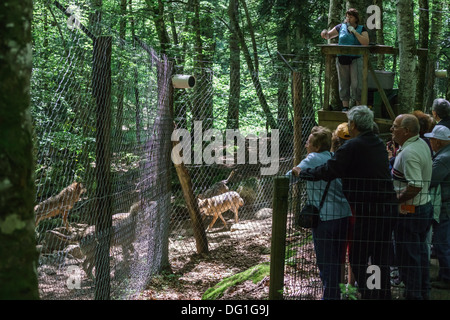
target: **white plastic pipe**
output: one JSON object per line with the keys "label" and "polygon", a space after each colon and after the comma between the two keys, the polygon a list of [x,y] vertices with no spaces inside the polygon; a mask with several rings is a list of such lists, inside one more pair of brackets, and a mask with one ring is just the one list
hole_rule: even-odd
{"label": "white plastic pipe", "polygon": [[446,78],[447,76],[447,70],[435,70],[435,76],[438,78]]}
{"label": "white plastic pipe", "polygon": [[172,78],[172,83],[175,89],[176,88],[191,88],[195,86],[196,80],[194,76],[190,75],[174,75]]}

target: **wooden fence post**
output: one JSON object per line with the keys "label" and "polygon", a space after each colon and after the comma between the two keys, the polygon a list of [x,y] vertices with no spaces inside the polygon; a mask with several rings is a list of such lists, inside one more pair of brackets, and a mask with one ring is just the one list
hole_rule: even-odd
{"label": "wooden fence post", "polygon": [[283,298],[284,277],[285,257],[286,228],[287,220],[289,186],[289,178],[284,176],[274,178],[273,210],[272,221],[271,255],[270,260],[270,275],[269,298],[271,300],[282,300]]}
{"label": "wooden fence post", "polygon": [[[189,173],[186,167],[183,162],[179,164],[174,163],[178,178],[179,179],[183,194],[190,217],[194,236],[196,243],[197,254],[207,253],[209,252],[208,243],[199,208],[198,207],[197,199],[193,192],[193,188],[191,178]],[[173,120],[174,110],[174,96],[175,92],[173,82],[170,85],[170,99],[169,103],[172,117]],[[176,146],[178,142],[173,141],[173,146]]]}
{"label": "wooden fence post", "polygon": [[[207,239],[205,230],[204,229],[201,216],[196,197],[194,196],[193,191],[192,183],[190,175],[183,162],[179,164],[174,164],[179,179],[183,194],[190,217],[193,230],[194,237],[196,242],[197,253],[200,254],[209,252]],[[172,146],[175,146],[178,142],[174,141]]]}

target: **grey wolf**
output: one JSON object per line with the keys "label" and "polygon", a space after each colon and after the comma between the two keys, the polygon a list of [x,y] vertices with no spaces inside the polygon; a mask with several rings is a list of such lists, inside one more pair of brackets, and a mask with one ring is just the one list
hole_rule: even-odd
{"label": "grey wolf", "polygon": [[229,189],[227,185],[230,180],[234,175],[235,173],[234,169],[230,174],[227,179],[217,182],[204,192],[198,195],[199,200],[200,199],[204,199],[209,198],[225,193],[229,191]]}
{"label": "grey wolf", "polygon": [[68,222],[68,216],[69,212],[73,207],[75,203],[79,200],[81,196],[86,190],[81,183],[75,182],[65,188],[58,194],[47,199],[48,200],[43,201],[34,207],[35,215],[36,215],[35,226],[37,227],[42,220],[61,215],[65,226],[67,230],[71,230],[70,226]]}
{"label": "grey wolf", "polygon": [[236,224],[238,221],[238,211],[240,207],[244,205],[244,201],[236,191],[230,191],[219,195],[205,199],[198,199],[198,205],[201,213],[204,217],[209,216],[213,216],[212,220],[208,227],[208,231],[212,228],[217,219],[220,218],[227,229],[227,225],[222,215],[225,211],[230,210],[234,213]]}
{"label": "grey wolf", "polygon": [[[112,226],[110,234],[104,234],[110,237],[110,248],[121,245],[125,260],[130,257],[130,253],[134,253],[134,248],[133,243],[136,239],[137,233],[136,235],[137,214],[142,211],[142,206],[141,202],[137,202],[130,207],[130,211],[126,213],[119,213],[112,216]],[[95,264],[94,260],[96,249],[96,244],[100,242],[96,237],[94,224],[86,229],[80,242],[80,246],[81,252],[85,255],[85,259],[82,264],[83,269],[89,277],[93,276],[92,271]]]}

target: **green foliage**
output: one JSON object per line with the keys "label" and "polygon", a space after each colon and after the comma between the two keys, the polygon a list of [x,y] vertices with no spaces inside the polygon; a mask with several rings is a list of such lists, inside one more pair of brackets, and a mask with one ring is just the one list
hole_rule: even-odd
{"label": "green foliage", "polygon": [[206,290],[202,297],[202,300],[214,300],[220,298],[226,290],[230,287],[237,285],[246,281],[251,280],[254,284],[262,280],[262,279],[270,274],[270,265],[268,262],[257,265],[242,272],[232,276],[225,279],[220,282],[215,286]]}
{"label": "green foliage", "polygon": [[[228,16],[228,0],[199,1],[198,16],[189,1],[163,2],[135,0],[123,12],[118,1],[103,0],[101,8],[94,8],[91,1],[80,0],[75,2],[59,1],[64,6],[77,5],[81,22],[91,31],[94,27],[90,19],[95,10],[102,10],[102,35],[113,35],[112,78],[112,140],[130,145],[136,142],[136,109],[141,112],[141,128],[151,128],[156,117],[152,110],[157,103],[157,95],[149,95],[148,91],[155,90],[158,77],[155,72],[149,72],[149,55],[134,42],[133,35],[158,52],[162,46],[158,39],[156,25],[159,17],[154,10],[157,5],[164,5],[163,22],[168,35],[167,56],[175,63],[175,71],[200,76],[207,70],[212,72],[212,83],[200,91],[201,97],[197,97],[194,90],[185,90],[181,102],[185,108],[181,113],[186,119],[185,127],[191,130],[194,105],[200,102],[201,112],[207,109],[203,103],[212,98],[213,127],[222,130],[226,129],[230,98],[230,77],[230,37],[232,32]],[[67,26],[67,18],[51,1],[39,0],[34,2],[33,38],[32,115],[35,128],[38,159],[47,158],[53,153],[52,165],[47,161],[40,161],[36,173],[46,170],[46,179],[53,181],[56,177],[77,177],[89,170],[89,163],[95,163],[95,101],[92,96],[92,56],[93,42],[80,30],[70,30]],[[272,115],[277,119],[281,110],[286,112],[289,122],[285,130],[291,131],[293,118],[290,70],[276,52],[281,53],[293,69],[302,73],[304,94],[302,107],[306,116],[321,108],[323,77],[323,57],[315,45],[325,43],[318,33],[328,25],[329,0],[311,1],[253,0],[246,2],[255,37],[256,53],[253,48],[248,22],[241,5],[239,12],[239,22],[254,63],[259,62],[258,76]],[[262,109],[245,60],[241,52],[240,66],[239,129],[243,135],[257,134],[267,129],[267,119]],[[384,44],[397,47],[396,2],[383,2]],[[449,15],[444,12],[445,20],[441,45],[440,65],[443,69],[450,65],[449,55]],[[398,63],[392,56],[386,54],[386,70],[397,71]],[[445,92],[447,80],[437,81],[438,94]],[[414,0],[416,33],[418,31],[418,1]],[[63,170],[68,158],[73,159],[67,170]],[[258,54],[259,61],[255,61],[254,53]],[[123,31],[124,39],[117,38]]]}
{"label": "green foliage", "polygon": [[357,296],[358,291],[357,288],[351,285],[341,283],[339,284],[343,300],[356,300],[358,299]]}

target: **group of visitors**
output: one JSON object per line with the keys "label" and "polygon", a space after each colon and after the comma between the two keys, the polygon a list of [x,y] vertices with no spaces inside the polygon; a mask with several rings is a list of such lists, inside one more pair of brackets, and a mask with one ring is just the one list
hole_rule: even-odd
{"label": "group of visitors", "polygon": [[[450,129],[448,125],[450,118],[450,103],[443,99],[436,99],[433,104],[433,117],[437,123],[431,132],[420,133],[419,118],[413,114],[402,114],[396,117],[391,128],[392,139],[398,148],[389,153],[385,142],[378,137],[372,110],[365,106],[356,106],[347,111],[348,123],[341,124],[334,132],[319,126],[313,128],[306,144],[308,156],[287,174],[294,178],[306,180],[308,201],[318,203],[322,197],[326,182],[331,181],[320,215],[319,225],[312,230],[317,262],[324,290],[322,299],[340,299],[343,264],[347,250],[352,274],[362,299],[391,299],[390,265],[398,265],[401,279],[405,286],[404,294],[406,299],[429,299],[431,286],[429,233],[433,224],[433,250],[439,262],[439,278],[433,285],[450,290]],[[377,266],[379,278],[372,280],[369,266]]]}

